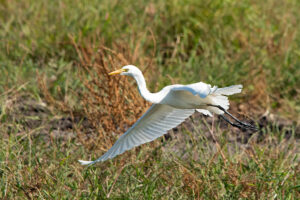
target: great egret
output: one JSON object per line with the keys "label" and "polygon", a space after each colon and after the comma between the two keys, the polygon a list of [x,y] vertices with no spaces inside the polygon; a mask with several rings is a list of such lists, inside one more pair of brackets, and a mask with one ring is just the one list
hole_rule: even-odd
{"label": "great egret", "polygon": [[[240,121],[226,111],[229,107],[228,95],[240,93],[242,89],[242,85],[233,85],[228,87],[220,88],[201,82],[187,85],[179,85],[179,84],[167,86],[157,93],[152,93],[147,89],[144,77],[141,71],[136,67],[132,65],[127,65],[118,70],[109,73],[109,75],[115,75],[117,74],[131,76],[136,80],[139,92],[143,98],[153,104],[143,116],[117,140],[113,146],[103,155],[99,158],[93,161],[86,161],[78,160],[83,165],[92,165],[92,164],[110,159],[128,150],[145,143],[152,141],[165,134],[169,130],[179,125],[187,118],[193,114],[195,110],[211,117],[213,113],[220,115],[229,123],[234,126],[241,128],[249,128],[256,129],[254,126]],[[225,113],[234,119],[237,123],[233,123],[224,116]]]}

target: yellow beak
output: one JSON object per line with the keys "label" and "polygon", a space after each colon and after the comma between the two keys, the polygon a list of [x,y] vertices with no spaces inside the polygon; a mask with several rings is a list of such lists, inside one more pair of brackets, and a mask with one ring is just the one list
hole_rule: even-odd
{"label": "yellow beak", "polygon": [[120,69],[109,73],[109,75],[114,75],[119,74],[125,71],[125,69]]}

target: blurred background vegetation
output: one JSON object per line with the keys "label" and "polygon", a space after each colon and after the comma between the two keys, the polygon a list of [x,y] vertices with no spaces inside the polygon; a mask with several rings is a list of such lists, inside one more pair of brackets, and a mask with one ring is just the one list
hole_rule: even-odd
{"label": "blurred background vegetation", "polygon": [[[300,90],[300,2],[296,0],[244,0],[240,1],[202,0],[137,1],[133,0],[118,1],[80,0],[47,1],[25,0],[16,1],[0,0],[0,132],[1,136],[0,175],[1,199],[47,198],[62,199],[95,198],[147,199],[202,199],[239,198],[262,199],[299,199],[299,158]],[[218,150],[208,146],[210,142],[202,138],[201,133],[183,129],[181,134],[192,135],[188,140],[198,137],[198,142],[192,145],[187,141],[185,152],[199,152],[198,159],[188,155],[184,161],[179,154],[172,154],[166,150],[166,143],[173,143],[165,140],[153,142],[110,161],[88,168],[80,167],[76,160],[85,158],[93,159],[105,152],[117,137],[143,113],[148,104],[139,98],[132,79],[109,79],[103,73],[118,68],[125,64],[134,64],[144,70],[150,90],[155,91],[169,84],[176,83],[186,84],[201,81],[222,87],[233,84],[244,84],[243,94],[232,97],[234,113],[243,114],[256,120],[266,115],[273,116],[272,128],[265,129],[263,142],[249,142],[247,147],[239,149],[234,154],[226,150],[229,144],[226,136],[233,130],[216,128],[215,133],[222,148]],[[289,124],[291,136],[286,140],[285,132],[278,124]],[[113,107],[106,97],[120,107]],[[126,110],[118,117],[119,109]],[[106,89],[114,92],[102,92]]]}

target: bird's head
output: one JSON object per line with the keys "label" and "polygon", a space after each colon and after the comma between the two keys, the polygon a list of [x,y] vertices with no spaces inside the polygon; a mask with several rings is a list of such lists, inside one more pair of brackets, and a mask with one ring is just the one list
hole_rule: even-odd
{"label": "bird's head", "polygon": [[115,75],[117,74],[130,76],[134,77],[138,75],[141,75],[142,73],[138,68],[132,65],[128,65],[124,66],[120,69],[112,72],[108,74],[111,75]]}

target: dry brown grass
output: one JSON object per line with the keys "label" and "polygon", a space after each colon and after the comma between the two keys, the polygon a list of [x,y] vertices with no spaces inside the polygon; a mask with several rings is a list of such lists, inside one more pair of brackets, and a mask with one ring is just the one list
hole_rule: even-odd
{"label": "dry brown grass", "polygon": [[112,145],[115,140],[115,136],[111,133],[121,134],[141,116],[149,104],[140,97],[136,88],[132,83],[132,80],[121,76],[109,76],[108,73],[125,65],[130,63],[126,55],[113,51],[102,46],[97,52],[93,52],[91,48],[79,48],[77,45],[77,49],[82,54],[80,66],[81,68],[80,78],[85,88],[81,95],[81,103],[83,107],[84,114],[98,133],[98,137],[96,141],[92,140],[90,142],[99,144],[103,150],[107,150]]}
{"label": "dry brown grass", "polygon": [[[93,130],[97,135],[97,137],[86,137],[86,133],[87,129],[77,124],[74,124],[80,140],[87,148],[95,147],[100,148],[103,152],[110,148],[118,136],[123,133],[142,115],[149,105],[139,94],[134,81],[128,77],[120,76],[109,76],[108,73],[112,71],[120,68],[125,65],[135,63],[139,63],[147,78],[147,69],[152,67],[151,60],[145,56],[141,56],[140,53],[143,53],[138,45],[132,50],[124,44],[115,44],[114,50],[108,48],[100,45],[95,47],[93,40],[82,42],[77,42],[70,36],[71,41],[78,54],[79,60],[76,64],[78,72],[78,76],[83,86],[81,92],[73,95],[77,95],[82,112],[80,115],[88,120]],[[74,114],[74,109],[66,102],[55,99],[50,93],[46,85],[45,77],[38,74],[38,82],[41,90],[47,103],[57,108],[62,111],[69,113],[73,117],[79,113]]]}
{"label": "dry brown grass", "polygon": [[[50,106],[51,104],[51,108],[55,108],[63,112],[70,112],[72,116],[72,108],[67,102],[63,100],[55,99],[51,93],[50,92],[48,87],[47,86],[47,79],[44,73],[42,74],[40,74],[37,70],[37,80],[38,86],[40,90],[44,97],[44,99]],[[59,86],[58,87],[57,89],[59,94],[61,94],[61,90]]]}

